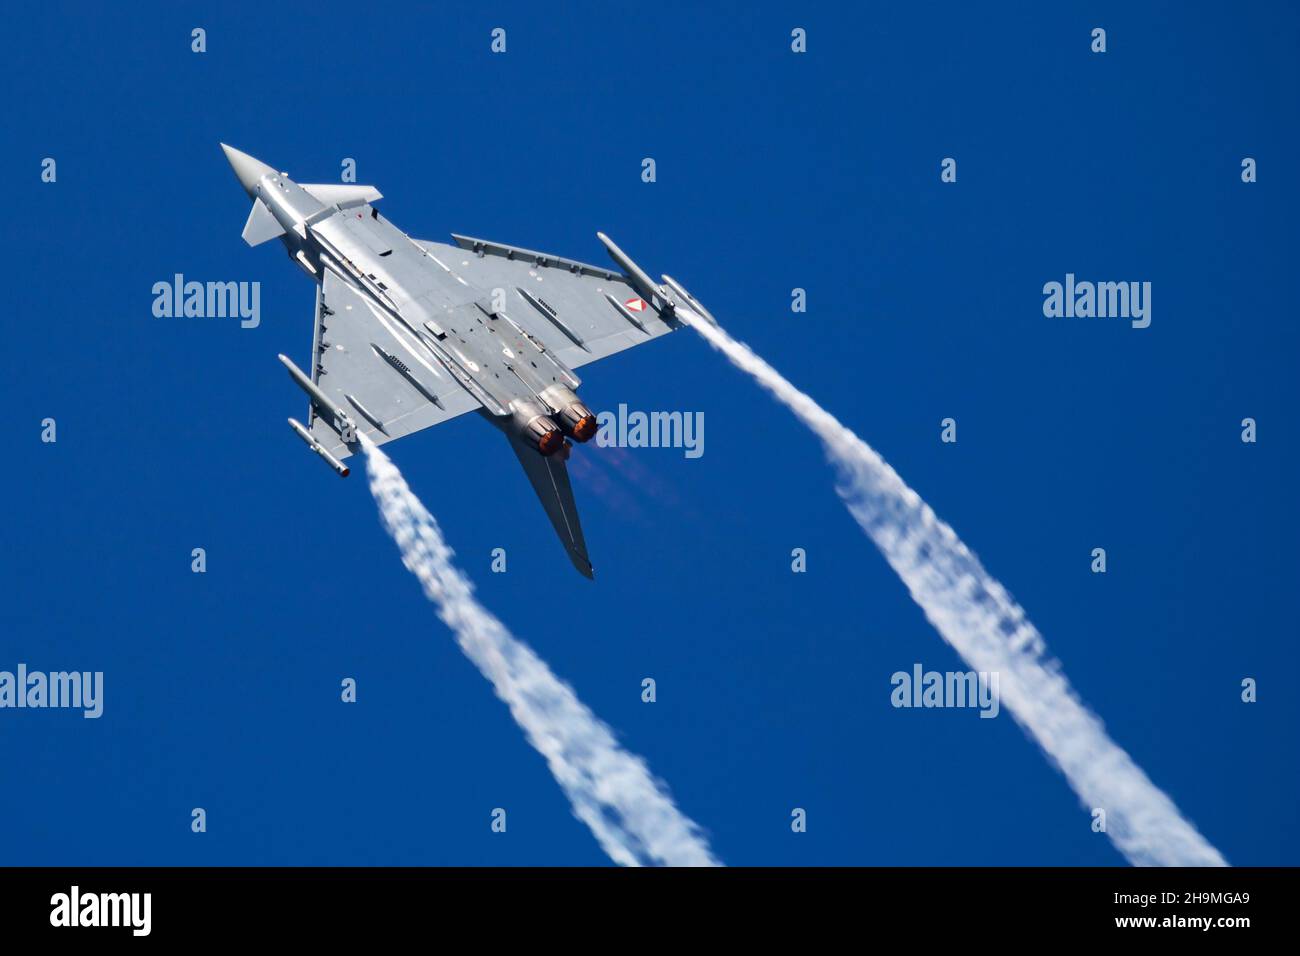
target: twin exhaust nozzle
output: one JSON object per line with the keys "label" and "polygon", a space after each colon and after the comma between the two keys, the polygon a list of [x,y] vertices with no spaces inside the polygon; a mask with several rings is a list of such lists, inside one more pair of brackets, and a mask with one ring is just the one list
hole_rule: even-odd
{"label": "twin exhaust nozzle", "polygon": [[581,402],[576,400],[563,406],[557,414],[560,420],[558,424],[537,402],[520,402],[515,404],[514,415],[517,429],[524,440],[540,454],[548,457],[560,451],[565,445],[565,436],[580,442],[586,442],[596,435],[598,428],[596,416]]}
{"label": "twin exhaust nozzle", "polygon": [[[546,407],[530,402],[520,403],[516,409],[517,417],[533,416],[524,424],[526,438],[529,430],[537,426],[543,426],[556,437],[547,441],[545,445],[528,438],[541,454],[550,455],[561,449],[565,435],[581,443],[594,437],[598,429],[598,422],[594,413],[583,403],[572,389],[562,385],[554,385],[541,392],[539,397]],[[552,416],[548,409],[556,409]]]}

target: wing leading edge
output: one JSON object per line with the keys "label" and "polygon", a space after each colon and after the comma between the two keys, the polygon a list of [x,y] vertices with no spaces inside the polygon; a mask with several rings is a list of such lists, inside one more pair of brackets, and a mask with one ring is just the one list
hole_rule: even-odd
{"label": "wing leading edge", "polygon": [[418,244],[441,266],[460,275],[479,288],[506,290],[508,315],[541,341],[569,368],[576,368],[672,332],[681,325],[669,312],[654,308],[624,275],[608,269],[547,254],[453,234],[456,245],[418,240]]}

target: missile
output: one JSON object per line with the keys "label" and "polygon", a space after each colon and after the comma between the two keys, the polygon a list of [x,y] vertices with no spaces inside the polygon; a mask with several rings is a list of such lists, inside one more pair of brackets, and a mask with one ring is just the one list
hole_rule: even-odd
{"label": "missile", "polygon": [[[409,367],[399,359],[376,344],[372,342],[370,347],[426,399],[439,408],[444,408],[443,404],[435,394],[416,378]],[[368,414],[363,410],[362,414],[369,418]],[[435,351],[435,357],[439,357]],[[356,400],[352,400],[354,405]]]}
{"label": "missile", "polygon": [[345,411],[335,403],[290,360],[284,354],[279,354],[278,358],[285,366],[294,382],[307,393],[312,403],[325,413],[327,421],[343,436],[345,431],[351,433],[355,432],[355,425]]}
{"label": "missile", "polygon": [[576,345],[590,353],[590,349],[579,334],[567,324],[551,306],[530,293],[522,287],[517,287],[516,291],[540,314]]}
{"label": "missile", "polygon": [[288,418],[288,423],[298,436],[341,477],[346,478],[350,472],[349,468],[343,464],[318,441],[310,433],[302,424],[293,418]]}
{"label": "missile", "polygon": [[345,396],[358,412],[382,432],[387,433],[382,421],[368,409],[354,396],[350,394],[346,394]]}
{"label": "missile", "polygon": [[631,311],[624,306],[619,300],[606,292],[605,297],[608,302],[618,313],[623,319],[644,333],[649,334],[646,329],[643,323],[633,315]]}
{"label": "missile", "polygon": [[636,289],[646,298],[657,311],[671,310],[673,305],[664,292],[632,259],[607,236],[602,232],[597,232],[597,237],[606,248],[611,258],[627,273]]}

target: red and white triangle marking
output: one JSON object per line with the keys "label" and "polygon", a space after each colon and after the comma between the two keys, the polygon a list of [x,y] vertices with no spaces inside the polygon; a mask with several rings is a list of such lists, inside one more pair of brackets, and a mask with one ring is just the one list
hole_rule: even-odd
{"label": "red and white triangle marking", "polygon": [[646,307],[646,302],[642,299],[638,297],[634,297],[625,301],[624,306],[631,311],[638,312],[644,311]]}

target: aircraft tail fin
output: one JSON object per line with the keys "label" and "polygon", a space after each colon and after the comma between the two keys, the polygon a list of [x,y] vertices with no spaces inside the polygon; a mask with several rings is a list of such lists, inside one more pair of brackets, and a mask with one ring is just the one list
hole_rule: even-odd
{"label": "aircraft tail fin", "polygon": [[594,578],[594,572],[589,559],[566,465],[567,448],[551,456],[543,456],[513,433],[512,429],[505,429],[512,447],[544,508],[574,567],[587,578]]}

